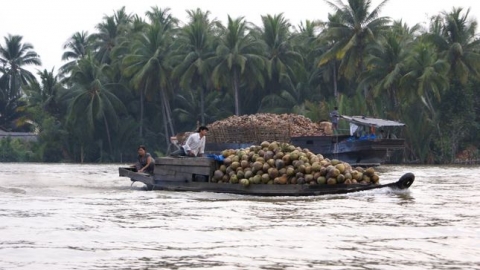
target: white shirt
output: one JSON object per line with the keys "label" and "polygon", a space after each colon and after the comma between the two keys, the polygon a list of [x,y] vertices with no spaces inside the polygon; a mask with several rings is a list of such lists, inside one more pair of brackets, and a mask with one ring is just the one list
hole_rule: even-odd
{"label": "white shirt", "polygon": [[203,136],[201,139],[199,133],[194,133],[189,136],[187,140],[183,146],[185,152],[192,151],[196,157],[200,152],[201,155],[202,153],[203,155],[205,146],[206,136]]}

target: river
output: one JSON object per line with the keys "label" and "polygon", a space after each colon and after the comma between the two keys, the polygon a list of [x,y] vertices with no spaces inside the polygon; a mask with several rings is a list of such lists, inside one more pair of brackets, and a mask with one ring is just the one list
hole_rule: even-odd
{"label": "river", "polygon": [[0,163],[0,270],[63,269],[339,269],[480,269],[480,167],[434,166],[380,166],[380,183],[394,182],[405,172],[413,172],[417,177],[408,191],[396,191],[388,188],[341,195],[331,195],[315,197],[255,197],[224,194],[184,192],[144,191],[138,182],[131,188],[129,179],[118,177],[118,165],[38,164]]}

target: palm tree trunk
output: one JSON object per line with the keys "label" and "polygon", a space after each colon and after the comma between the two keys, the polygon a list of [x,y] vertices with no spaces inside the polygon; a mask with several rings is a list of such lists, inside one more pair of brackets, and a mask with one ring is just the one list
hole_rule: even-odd
{"label": "palm tree trunk", "polygon": [[105,114],[103,114],[103,118],[106,129],[107,135],[109,146],[110,154],[114,153],[113,152],[112,149],[111,138],[108,124]]}
{"label": "palm tree trunk", "polygon": [[205,123],[205,107],[204,94],[204,90],[203,86],[201,86],[199,87],[200,95],[200,101],[201,119],[201,124],[204,125]]}
{"label": "palm tree trunk", "polygon": [[233,86],[234,90],[235,108],[235,115],[239,116],[240,115],[239,94],[239,84],[238,79],[239,81],[237,69],[234,66],[233,73]]}
{"label": "palm tree trunk", "polygon": [[337,75],[336,64],[334,61],[333,65],[334,63],[333,74],[333,80],[334,92],[334,96],[337,102],[338,102],[338,92],[337,79]]}
{"label": "palm tree trunk", "polygon": [[[140,92],[140,118],[139,133],[141,139],[143,136],[143,125],[144,107],[144,92],[142,89]],[[146,91],[146,87],[145,85],[145,89]]]}
{"label": "palm tree trunk", "polygon": [[162,90],[163,105],[165,108],[165,112],[167,119],[166,119],[172,136],[175,135],[173,124],[172,117],[171,109],[167,94],[166,92]]}
{"label": "palm tree trunk", "polygon": [[167,147],[167,151],[168,151],[168,147],[170,143],[170,138],[168,130],[168,123],[167,110],[165,101],[162,101],[162,115],[164,126],[165,138]]}

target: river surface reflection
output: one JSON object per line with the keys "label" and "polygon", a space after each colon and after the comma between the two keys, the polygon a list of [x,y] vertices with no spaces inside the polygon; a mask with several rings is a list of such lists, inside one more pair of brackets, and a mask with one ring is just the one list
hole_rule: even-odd
{"label": "river surface reflection", "polygon": [[404,172],[413,172],[417,177],[408,191],[395,191],[388,188],[342,195],[331,195],[315,197],[255,197],[225,194],[181,192],[145,191],[138,182],[131,188],[129,179],[118,177],[118,165],[27,164],[1,163],[0,168],[0,269],[194,269],[198,268],[213,269],[480,269],[480,167],[379,166],[382,184],[396,181]]}

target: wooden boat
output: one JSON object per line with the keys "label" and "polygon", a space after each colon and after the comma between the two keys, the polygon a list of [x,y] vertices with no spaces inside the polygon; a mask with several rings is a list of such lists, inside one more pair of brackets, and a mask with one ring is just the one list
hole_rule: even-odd
{"label": "wooden boat", "polygon": [[387,187],[397,189],[408,189],[414,181],[415,177],[413,173],[406,173],[397,181],[392,183],[380,185],[372,184],[355,184],[315,185],[299,185],[295,184],[285,185],[269,185],[263,184],[244,186],[240,184],[214,183],[212,180],[213,174],[218,165],[216,160],[209,158],[173,158],[165,157],[155,159],[155,169],[153,175],[136,172],[135,168],[127,167],[119,167],[119,176],[131,178],[132,183],[139,182],[144,183],[148,190],[189,191],[202,191],[220,193],[225,193],[260,196],[308,196],[332,194],[341,194]]}
{"label": "wooden boat", "polygon": [[[396,151],[402,151],[405,147],[405,140],[393,134],[400,132],[397,130],[405,125],[400,122],[390,120],[360,116],[351,116],[341,115],[340,119],[349,123],[350,127],[350,132],[340,134],[317,136],[306,136],[288,137],[287,142],[281,134],[277,137],[273,136],[271,140],[290,143],[301,148],[306,148],[317,154],[321,154],[327,158],[341,160],[355,166],[360,166],[364,167],[373,166],[378,166],[385,163]],[[209,142],[207,134],[206,152],[219,154],[223,149],[237,149],[246,148],[252,145],[259,145],[265,138],[255,141],[238,141],[235,143],[227,143]],[[381,129],[385,131],[381,137],[380,134]],[[371,132],[374,128],[374,133]]]}
{"label": "wooden boat", "polygon": [[[362,116],[349,116],[341,115],[340,119],[348,122],[350,126],[350,134],[343,134],[327,136],[313,136],[291,137],[291,143],[302,148],[306,148],[315,153],[320,153],[324,156],[331,159],[338,159],[348,163],[354,166],[377,166],[385,163],[392,154],[396,151],[405,149],[405,140],[396,136],[393,132],[396,128],[403,127],[405,124],[396,121]],[[381,131],[385,134],[380,135]]]}

